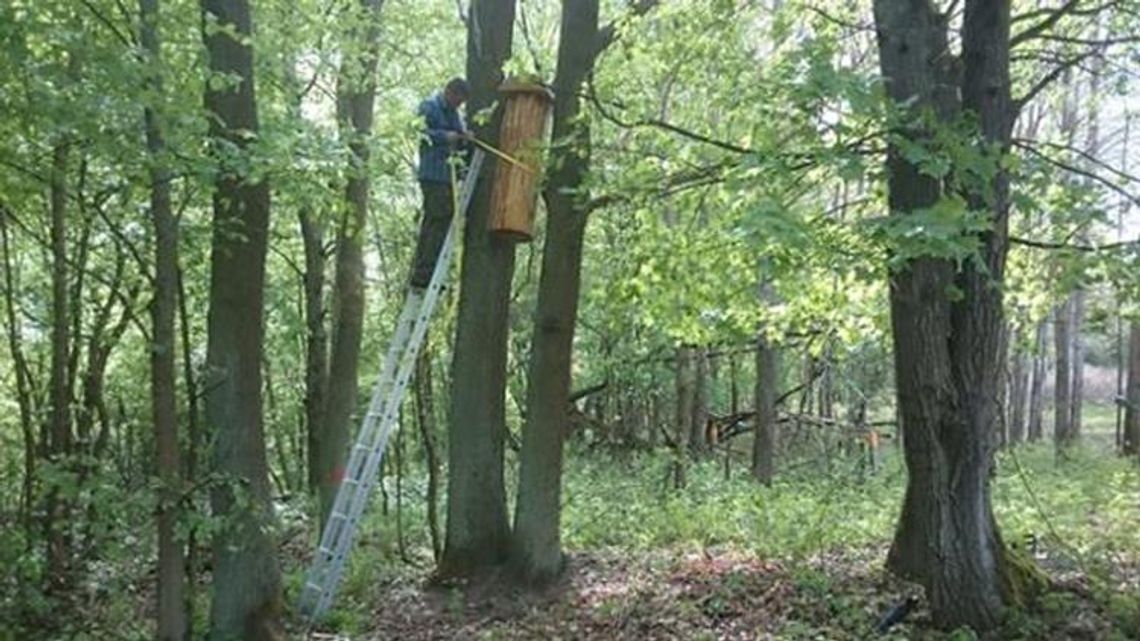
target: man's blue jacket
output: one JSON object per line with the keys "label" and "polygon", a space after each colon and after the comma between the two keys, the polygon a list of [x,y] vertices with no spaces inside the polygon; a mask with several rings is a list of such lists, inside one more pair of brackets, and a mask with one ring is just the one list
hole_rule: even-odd
{"label": "man's blue jacket", "polygon": [[425,129],[422,135],[419,150],[419,165],[417,173],[418,181],[450,184],[451,176],[448,161],[452,147],[446,140],[447,131],[463,132],[466,130],[462,118],[457,110],[450,107],[441,93],[437,93],[420,104],[418,114],[424,119]]}

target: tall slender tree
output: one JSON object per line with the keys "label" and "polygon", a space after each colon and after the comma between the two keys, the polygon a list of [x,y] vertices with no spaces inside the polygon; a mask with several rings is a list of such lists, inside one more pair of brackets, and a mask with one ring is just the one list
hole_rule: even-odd
{"label": "tall slender tree", "polygon": [[1063,303],[1056,308],[1054,315],[1055,372],[1054,377],[1054,430],[1053,434],[1056,450],[1060,455],[1073,440],[1072,425],[1072,405],[1073,343],[1071,332],[1073,297],[1069,296]]}
{"label": "tall slender tree", "polygon": [[317,475],[321,483],[320,495],[322,524],[330,511],[343,474],[344,459],[357,403],[359,357],[362,338],[365,301],[363,243],[367,222],[371,186],[368,167],[376,90],[376,70],[378,61],[381,0],[359,0],[360,15],[349,32],[347,51],[351,53],[342,63],[338,83],[338,114],[343,132],[348,140],[350,155],[345,201],[338,227],[333,303],[332,344],[324,421],[316,442],[320,451],[314,458],[318,465]]}
{"label": "tall slender tree", "polygon": [[[144,128],[150,163],[150,213],[154,230],[154,296],[151,306],[152,337],[151,356],[151,398],[155,437],[157,470],[160,482],[157,528],[158,532],[157,621],[156,638],[160,641],[181,641],[187,634],[189,621],[186,610],[186,580],[185,551],[176,534],[181,492],[181,458],[179,448],[176,389],[175,355],[177,350],[175,327],[178,285],[178,229],[171,202],[172,173],[167,165],[165,130],[158,105],[148,104],[144,108]],[[160,71],[161,45],[158,25],[160,14],[160,0],[139,0],[140,42],[145,53],[146,83],[153,97],[163,97],[163,79]]]}
{"label": "tall slender tree", "polygon": [[210,625],[210,640],[276,641],[281,638],[281,579],[270,529],[273,518],[262,412],[262,354],[264,339],[263,307],[270,196],[267,180],[251,176],[240,155],[246,155],[259,130],[253,70],[252,23],[249,0],[201,0],[211,81],[206,83],[205,104],[209,119],[209,133],[217,163],[213,200],[214,211],[207,332],[205,402],[207,419],[213,435],[213,468],[219,479],[210,492],[213,512],[221,522],[213,542],[213,577]]}

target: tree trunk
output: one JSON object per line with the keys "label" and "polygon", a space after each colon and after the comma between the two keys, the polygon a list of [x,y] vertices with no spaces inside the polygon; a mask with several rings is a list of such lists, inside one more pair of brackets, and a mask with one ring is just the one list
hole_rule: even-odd
{"label": "tree trunk", "polygon": [[[51,335],[50,404],[48,439],[48,459],[54,466],[67,466],[72,444],[71,395],[70,370],[71,329],[68,322],[71,308],[68,261],[67,186],[66,177],[70,152],[70,143],[60,141],[53,149],[50,182],[50,231],[52,264]],[[60,495],[61,489],[53,482],[48,489],[46,522],[48,554],[48,583],[50,591],[61,591],[67,587],[70,553],[67,532],[69,525],[69,502]]]}
{"label": "tree trunk", "polygon": [[254,84],[249,0],[201,0],[206,27],[204,36],[211,73],[239,79],[236,84],[206,83],[205,106],[211,114],[209,132],[219,164],[213,201],[214,214],[209,299],[205,401],[208,423],[213,434],[213,467],[220,480],[210,491],[213,513],[224,527],[213,536],[213,580],[210,640],[276,641],[281,638],[281,581],[271,529],[273,518],[262,414],[262,354],[264,333],[263,306],[270,194],[267,182],[255,183],[220,152],[223,145],[244,152],[259,129]]}
{"label": "tree trunk", "polygon": [[[160,641],[181,641],[187,635],[185,553],[176,533],[181,493],[181,466],[178,433],[175,356],[177,350],[175,328],[178,285],[178,229],[171,202],[171,174],[163,158],[166,148],[163,125],[156,110],[149,105],[144,108],[144,127],[150,163],[150,210],[155,236],[155,265],[154,296],[151,306],[152,336],[151,361],[151,397],[157,468],[160,486],[157,513],[158,559],[157,582],[157,621],[156,638]],[[153,71],[147,75],[147,85],[156,97],[164,95],[162,78],[157,70],[161,59],[161,47],[158,30],[159,0],[139,0],[140,41]]]}
{"label": "tree trunk", "polygon": [[1038,326],[1035,335],[1035,347],[1032,361],[1028,421],[1027,429],[1029,442],[1035,442],[1040,441],[1043,435],[1043,425],[1044,403],[1043,391],[1047,370],[1048,322],[1043,320]]}
{"label": "tree trunk", "polygon": [[1072,298],[1068,298],[1062,305],[1057,307],[1054,313],[1054,342],[1055,352],[1054,393],[1054,429],[1053,434],[1055,446],[1059,455],[1072,442],[1071,424],[1072,410],[1071,396],[1072,392],[1072,362],[1071,355],[1072,341],[1070,335],[1071,309]]}
{"label": "tree trunk", "polygon": [[1000,330],[998,361],[998,376],[997,385],[994,391],[995,397],[994,401],[998,412],[994,435],[997,447],[1004,448],[1008,442],[1008,415],[1006,411],[1009,392],[1009,380],[1007,366],[1009,359],[1009,354],[1012,328],[1007,325],[1003,325]]}
{"label": "tree trunk", "polygon": [[[999,624],[1008,593],[1004,578],[1010,570],[992,510],[989,484],[997,410],[994,393],[1000,381],[1001,293],[994,283],[1002,281],[1007,244],[1008,176],[999,169],[986,187],[967,194],[970,209],[990,211],[992,227],[980,235],[979,257],[956,268],[954,262],[930,257],[909,258],[891,274],[890,293],[899,410],[905,431],[904,452],[909,475],[903,508],[888,561],[891,569],[925,586],[936,625],[948,628],[967,625],[984,632]],[[1008,151],[1014,113],[1009,92],[1009,0],[966,0],[962,30],[962,68],[955,71],[948,43],[947,19],[928,1],[905,2],[875,0],[874,7],[881,66],[891,98],[912,114],[925,111],[943,123],[957,117],[960,108],[977,116],[984,141]],[[889,202],[892,216],[902,217],[935,205],[944,197],[944,185],[911,162],[895,144],[888,148]],[[913,144],[924,145],[930,133],[916,120],[901,132]]]}
{"label": "tree trunk", "polygon": [[1080,438],[1082,423],[1084,376],[1085,345],[1082,334],[1085,309],[1085,292],[1082,288],[1073,293],[1071,301],[1071,316],[1069,329],[1071,362],[1072,370],[1071,379],[1072,391],[1070,397],[1071,411],[1069,425],[1071,435],[1070,440],[1076,440]]}
{"label": "tree trunk", "polygon": [[310,494],[319,499],[321,485],[320,464],[321,449],[320,440],[322,428],[325,424],[325,406],[328,383],[328,341],[325,323],[324,286],[326,257],[324,251],[324,233],[322,224],[310,209],[306,208],[298,214],[304,251],[305,269],[303,278],[305,323],[306,327],[305,345],[306,355],[304,408],[308,469],[308,487]]}
{"label": "tree trunk", "polygon": [[17,284],[8,231],[8,211],[0,204],[0,265],[3,269],[4,279],[3,297],[5,305],[8,345],[13,365],[24,448],[24,474],[21,501],[21,519],[29,544],[33,539],[33,510],[35,487],[37,451],[35,428],[33,421],[33,401],[29,370],[22,344],[22,334],[17,316],[17,304],[16,300]]}
{"label": "tree trunk", "polygon": [[343,62],[338,81],[338,116],[349,143],[350,153],[344,212],[338,231],[333,298],[332,344],[324,422],[316,442],[320,450],[314,457],[318,465],[316,476],[321,485],[320,508],[322,528],[331,508],[344,473],[344,461],[357,403],[359,353],[362,339],[365,298],[364,284],[365,270],[362,249],[367,223],[370,189],[368,166],[376,89],[375,79],[379,42],[379,18],[382,0],[359,0],[364,16],[349,34],[350,49],[359,52],[359,58]]}
{"label": "tree trunk", "polygon": [[695,369],[693,359],[694,348],[682,344],[676,350],[675,439],[673,470],[673,487],[677,489],[683,488],[686,483],[686,458],[689,438],[692,432],[693,408],[695,377]]}
{"label": "tree trunk", "polygon": [[690,425],[689,448],[690,454],[695,457],[705,454],[709,450],[709,445],[706,440],[706,430],[709,414],[709,366],[708,349],[705,345],[694,349],[693,355],[694,367],[694,383],[692,391],[692,417]]}
{"label": "tree trunk", "polygon": [[438,507],[439,467],[436,440],[436,426],[431,355],[426,338],[417,366],[413,388],[417,421],[420,430],[428,474],[428,482],[426,492],[426,503],[427,519],[434,560],[438,562],[442,553],[442,543],[438,522]]}
{"label": "tree trunk", "polygon": [[1013,351],[1011,373],[1011,381],[1009,399],[1009,407],[1008,441],[1010,445],[1017,445],[1025,440],[1026,426],[1026,408],[1030,371],[1028,358],[1024,351],[1015,345],[1011,345]]}
{"label": "tree trunk", "polygon": [[775,474],[775,450],[777,439],[777,401],[779,394],[779,353],[763,329],[757,339],[756,366],[757,376],[755,390],[755,431],[752,456],[752,472],[755,479],[763,485],[770,486]]}
{"label": "tree trunk", "polygon": [[[199,458],[201,450],[202,432],[199,420],[199,393],[198,382],[195,376],[189,312],[182,270],[180,265],[177,270],[178,325],[182,350],[182,373],[187,401],[187,443],[184,482],[188,487],[194,487],[197,481]],[[189,581],[186,592],[185,607],[187,622],[187,638],[193,638],[194,607],[195,601],[193,588],[199,565],[199,556],[197,542],[197,526],[192,523],[188,529],[186,546],[185,573]]]}
{"label": "tree trunk", "polygon": [[1130,335],[1130,349],[1128,385],[1124,401],[1125,407],[1122,451],[1125,455],[1134,456],[1140,459],[1140,322],[1132,321]]}
{"label": "tree trunk", "polygon": [[573,339],[577,320],[588,193],[583,185],[590,163],[590,132],[587,125],[577,119],[580,108],[579,89],[594,66],[598,28],[598,0],[563,0],[556,78],[553,133],[556,155],[544,195],[548,218],[537,303],[520,458],[519,483],[511,550],[511,563],[518,578],[525,583],[545,584],[558,575],[563,565],[560,534],[561,484],[564,439],[567,432],[567,407],[569,402]]}
{"label": "tree trunk", "polygon": [[737,355],[735,350],[729,352],[730,366],[729,364],[730,374],[730,414],[734,415],[738,413],[739,409],[739,397],[738,370]]}
{"label": "tree trunk", "polygon": [[[487,223],[495,161],[486,161],[466,216],[463,245],[460,294],[452,372],[451,410],[449,416],[449,472],[446,541],[440,567],[441,575],[472,575],[504,561],[509,547],[509,530],[503,474],[506,374],[509,321],[510,287],[514,269],[515,249],[513,242],[488,232]],[[499,98],[497,88],[501,80],[503,64],[511,55],[515,0],[471,0],[468,19],[467,77],[471,90],[468,113],[476,113],[493,105]],[[497,146],[502,109],[497,107],[487,124],[475,127],[476,137]]]}

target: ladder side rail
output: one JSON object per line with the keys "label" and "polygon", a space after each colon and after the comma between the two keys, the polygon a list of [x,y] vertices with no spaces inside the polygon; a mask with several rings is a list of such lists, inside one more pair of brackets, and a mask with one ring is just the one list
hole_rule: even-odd
{"label": "ladder side rail", "polygon": [[[319,565],[327,566],[305,586],[306,592],[312,584],[320,587],[316,605],[309,618],[316,621],[332,603],[361,517],[378,479],[378,471],[391,434],[394,430],[399,409],[405,394],[429,324],[455,253],[455,241],[476,186],[484,157],[483,150],[476,150],[461,190],[457,211],[451,222],[427,290],[421,302],[417,307],[414,321],[405,325],[406,316],[412,308],[410,295],[400,320],[399,334],[411,329],[411,335],[406,343],[399,335],[390,348],[382,381],[387,383],[396,364],[391,362],[398,344],[404,346],[393,386],[382,403],[377,404],[376,400],[381,391],[378,383],[366,422],[378,417],[379,428],[361,474],[354,476],[353,490],[346,492],[344,482],[338,491],[336,504],[347,503],[348,510],[337,513],[343,522],[328,542],[323,538],[313,570]],[[382,408],[379,416],[373,415],[372,408]],[[330,520],[326,533],[334,523]]]}
{"label": "ladder side rail", "polygon": [[326,582],[331,565],[335,565],[336,551],[346,529],[351,527],[346,516],[346,508],[353,503],[354,495],[371,488],[363,488],[357,481],[366,466],[368,454],[374,446],[379,419],[402,353],[419,310],[409,297],[397,322],[397,329],[387,354],[381,375],[375,384],[369,406],[355,443],[351,448],[345,472],[348,483],[341,482],[302,590],[301,611],[305,612],[313,598],[318,598],[311,586],[320,587]]}
{"label": "ladder side rail", "polygon": [[480,149],[473,157],[470,170],[461,190],[459,207],[451,222],[409,341],[407,349],[401,358],[400,367],[380,421],[379,441],[370,455],[348,510],[346,529],[333,554],[334,568],[330,580],[321,593],[313,618],[319,617],[330,606],[334,598],[348,553],[354,539],[357,526],[378,479],[378,472],[390,437],[395,428],[399,410],[432,315],[442,289],[442,283],[448,272],[455,253],[455,238],[459,232],[462,219],[458,212],[465,213],[472,197],[484,154]]}

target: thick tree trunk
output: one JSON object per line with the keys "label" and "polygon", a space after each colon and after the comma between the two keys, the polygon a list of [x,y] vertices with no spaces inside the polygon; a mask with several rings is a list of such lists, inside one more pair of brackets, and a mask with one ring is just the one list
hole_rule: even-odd
{"label": "thick tree trunk", "polygon": [[350,31],[351,50],[359,52],[359,58],[344,61],[338,79],[338,114],[351,150],[343,216],[338,231],[333,297],[332,344],[324,422],[316,442],[320,450],[314,457],[318,465],[316,476],[320,483],[320,509],[322,527],[331,509],[344,472],[344,461],[357,403],[359,354],[362,339],[365,298],[364,284],[365,270],[362,248],[367,224],[370,189],[368,166],[376,89],[375,79],[379,42],[379,16],[383,0],[359,0],[362,13],[358,26]]}
{"label": "thick tree trunk", "polygon": [[[975,192],[967,198],[972,209],[991,211],[992,228],[980,236],[980,265],[969,262],[957,269],[952,262],[931,258],[912,258],[892,275],[890,292],[899,410],[905,431],[904,450],[909,477],[902,512],[888,562],[893,570],[925,585],[935,624],[946,628],[968,625],[982,632],[998,625],[1007,596],[1005,553],[992,511],[989,482],[998,409],[994,392],[1000,382],[1001,297],[993,281],[1002,282],[1007,239],[1008,177],[999,170],[989,185],[987,197]],[[916,110],[929,109],[942,121],[957,115],[956,76],[948,46],[947,21],[928,0],[905,2],[875,0],[874,7],[881,64],[891,98]],[[1012,117],[1008,61],[1010,17],[1008,0],[967,0],[962,23],[961,107],[977,116],[985,140],[1008,150]],[[889,201],[893,216],[904,216],[936,204],[943,196],[943,185],[911,163],[897,147],[888,149]],[[904,134],[920,145],[928,135],[915,124]],[[952,286],[962,293],[956,301],[950,298]]]}
{"label": "thick tree trunk", "polygon": [[[150,212],[155,235],[155,265],[154,296],[151,306],[152,336],[151,361],[151,397],[157,468],[160,485],[157,517],[158,555],[156,640],[161,641],[181,641],[187,634],[185,551],[176,534],[181,493],[181,462],[178,433],[175,356],[177,349],[175,327],[178,286],[178,229],[171,202],[171,173],[164,160],[166,145],[162,123],[156,110],[148,105],[144,110],[144,127],[150,162]],[[160,0],[139,0],[140,40],[149,62],[157,70],[161,58],[158,26]],[[163,95],[162,77],[155,71],[147,76],[147,87],[157,96]]]}
{"label": "thick tree trunk", "polygon": [[510,560],[518,578],[527,583],[546,583],[558,575],[563,565],[560,534],[561,480],[571,378],[572,349],[578,309],[584,235],[588,212],[583,184],[590,162],[590,133],[586,124],[577,120],[580,107],[579,91],[586,76],[591,72],[597,50],[598,0],[564,0],[555,86],[553,137],[556,145],[552,171],[544,192],[548,218],[536,309],[532,351],[528,381],[526,420],[522,435],[518,492]]}
{"label": "thick tree trunk", "polygon": [[1043,320],[1038,326],[1035,333],[1035,347],[1032,362],[1027,432],[1028,442],[1036,442],[1041,440],[1043,436],[1044,395],[1044,383],[1047,372],[1048,322]]}
{"label": "thick tree trunk", "polygon": [[757,340],[756,363],[757,376],[755,390],[755,432],[752,456],[752,473],[756,480],[765,485],[771,485],[775,475],[775,450],[777,439],[777,399],[779,395],[779,357],[777,349],[762,330]]}
{"label": "thick tree trunk", "polygon": [[1071,311],[1071,297],[1054,310],[1054,337],[1055,359],[1054,386],[1054,424],[1053,435],[1055,446],[1059,454],[1072,442],[1071,422],[1072,414],[1072,364],[1071,353],[1072,343],[1070,335]]}
{"label": "thick tree trunk", "polygon": [[1140,322],[1132,321],[1130,335],[1130,349],[1129,368],[1127,392],[1123,401],[1125,405],[1122,452],[1126,455],[1134,456],[1140,459]]}
{"label": "thick tree trunk", "polygon": [[[270,194],[267,182],[255,183],[219,152],[215,192],[208,321],[206,411],[213,438],[213,467],[220,480],[211,491],[211,508],[224,527],[214,535],[212,603],[210,621],[210,640],[276,641],[281,638],[281,581],[271,529],[273,519],[262,413],[262,354],[264,333],[263,306]],[[258,131],[254,83],[249,0],[201,0],[206,27],[205,38],[210,73],[239,79],[237,85],[206,83],[205,105],[210,114],[210,135],[216,149],[224,145],[244,151]]]}
{"label": "thick tree trunk", "polygon": [[[449,414],[449,471],[446,540],[440,570],[442,575],[471,575],[505,560],[509,546],[509,529],[504,486],[503,459],[507,349],[509,325],[510,286],[514,270],[515,248],[513,242],[488,232],[487,223],[495,162],[486,161],[467,214],[462,257],[461,283],[452,375],[451,410]],[[467,51],[467,79],[471,88],[468,113],[476,113],[496,103],[503,65],[511,53],[516,0],[474,0],[470,3]],[[488,124],[474,127],[476,136],[495,146],[503,110],[496,108]]]}

